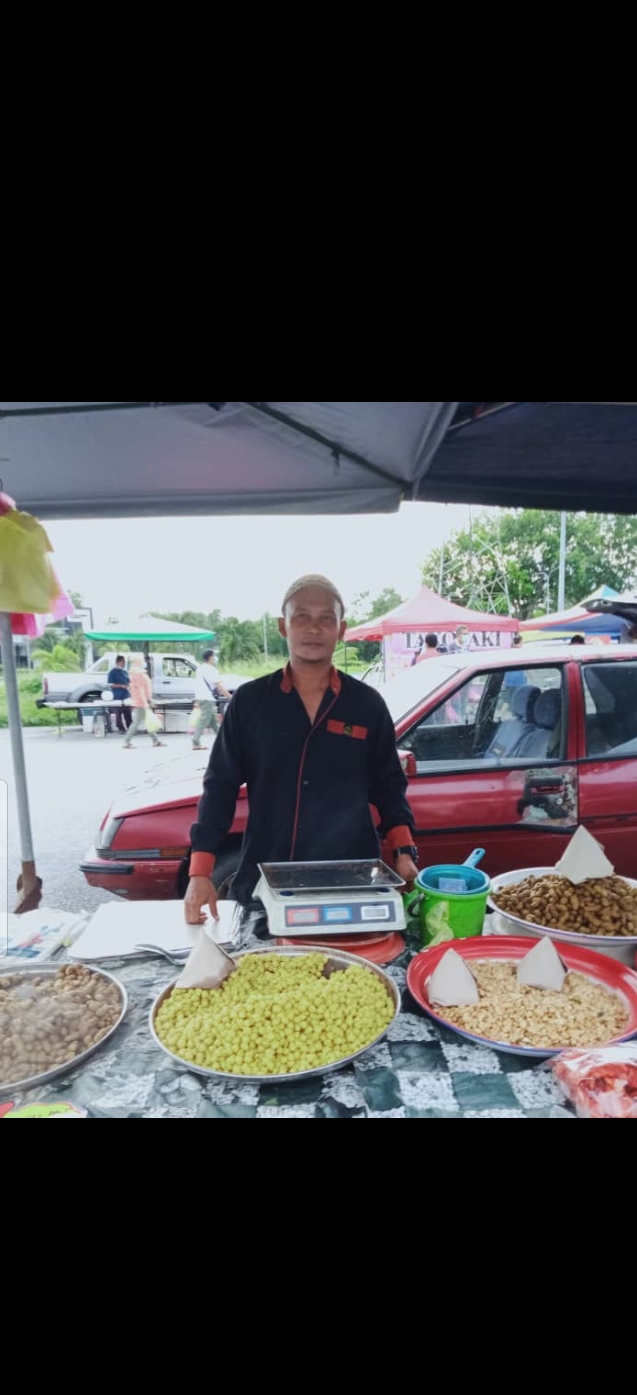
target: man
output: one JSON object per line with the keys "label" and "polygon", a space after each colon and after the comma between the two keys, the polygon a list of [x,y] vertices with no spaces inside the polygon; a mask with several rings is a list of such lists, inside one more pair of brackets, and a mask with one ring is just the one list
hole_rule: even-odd
{"label": "man", "polygon": [[231,695],[221,682],[215,663],[215,654],[211,648],[203,652],[202,664],[198,666],[195,682],[195,700],[198,705],[197,715],[193,724],[192,745],[194,750],[207,749],[201,745],[201,735],[208,726],[216,733],[219,728],[215,698],[215,693],[230,700]]}
{"label": "man", "polygon": [[378,857],[379,845],[368,804],[376,805],[398,876],[411,883],[417,874],[412,813],[405,797],[406,779],[399,761],[393,724],[384,700],[374,689],[332,667],[332,653],[345,631],[343,600],[333,583],[321,575],[302,576],[287,589],[278,628],[287,641],[290,658],[286,668],[246,684],[236,692],[213,747],[196,824],[191,831],[192,853],[185,911],[187,924],[202,924],[206,905],[216,919],[216,892],[210,880],[216,856],[232,823],[239,786],[247,782],[250,811],[239,865],[233,884],[233,897],[244,906],[250,903],[258,877],[258,862],[340,860]]}
{"label": "man", "polygon": [[438,657],[438,640],[437,636],[434,632],[430,632],[425,635],[424,646],[418,658],[418,663],[434,657]]}
{"label": "man", "polygon": [[[126,662],[123,655],[116,655],[115,667],[110,670],[107,681],[107,686],[113,692],[113,696],[119,704],[125,701],[130,697],[130,679],[126,667]],[[111,709],[116,715],[117,728],[125,735],[132,721],[132,713],[130,707],[117,706]]]}
{"label": "man", "polygon": [[[510,669],[505,672],[504,685],[505,689],[514,689],[525,685],[527,681],[526,671],[522,669]],[[513,650],[518,649],[522,646],[523,638],[519,632],[513,633],[511,649]]]}
{"label": "man", "polygon": [[449,653],[466,652],[469,650],[470,640],[469,630],[467,625],[462,624],[456,628],[454,638],[448,648]]}

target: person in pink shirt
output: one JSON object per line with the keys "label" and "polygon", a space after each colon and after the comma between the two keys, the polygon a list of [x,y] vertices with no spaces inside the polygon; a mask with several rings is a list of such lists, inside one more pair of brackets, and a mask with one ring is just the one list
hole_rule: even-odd
{"label": "person in pink shirt", "polygon": [[[131,704],[133,712],[133,719],[127,733],[123,748],[130,749],[133,736],[141,730],[146,731],[146,714],[151,705],[152,695],[152,687],[150,679],[145,671],[141,660],[135,658],[130,665],[130,684]],[[165,744],[160,741],[155,733],[146,733],[151,736],[153,745],[159,747]]]}

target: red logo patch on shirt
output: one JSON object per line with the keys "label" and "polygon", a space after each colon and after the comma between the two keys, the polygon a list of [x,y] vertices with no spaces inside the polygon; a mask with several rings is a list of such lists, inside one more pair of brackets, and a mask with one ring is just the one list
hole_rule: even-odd
{"label": "red logo patch on shirt", "polygon": [[352,737],[355,739],[366,739],[368,734],[368,728],[360,725],[354,725],[331,719],[327,723],[327,730],[332,733]]}

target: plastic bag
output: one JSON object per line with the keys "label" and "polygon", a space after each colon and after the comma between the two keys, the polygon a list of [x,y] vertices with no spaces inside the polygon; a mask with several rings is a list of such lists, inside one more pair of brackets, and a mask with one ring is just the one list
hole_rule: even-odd
{"label": "plastic bag", "polygon": [[637,1043],[631,1042],[583,1050],[576,1049],[562,1053],[552,1063],[552,1069],[563,1093],[573,1103],[579,1118],[637,1118]]}
{"label": "plastic bag", "polygon": [[0,610],[11,613],[46,613],[51,612],[62,590],[50,560],[52,548],[45,530],[39,522],[29,514],[13,509],[0,516]]}
{"label": "plastic bag", "polygon": [[145,724],[147,732],[154,735],[162,729],[162,724],[160,719],[155,712],[147,708],[145,720]]}
{"label": "plastic bag", "polygon": [[449,921],[449,902],[445,901],[435,902],[425,917],[426,930],[430,938],[427,945],[428,948],[453,939],[454,933]]}

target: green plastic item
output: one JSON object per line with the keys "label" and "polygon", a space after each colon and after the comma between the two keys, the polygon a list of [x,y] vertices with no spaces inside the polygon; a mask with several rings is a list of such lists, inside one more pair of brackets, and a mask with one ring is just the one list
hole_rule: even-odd
{"label": "green plastic item", "polygon": [[427,945],[432,946],[454,939],[454,932],[450,923],[449,914],[449,903],[445,901],[440,901],[432,907],[430,911],[425,913],[425,929],[427,937]]}
{"label": "green plastic item", "polygon": [[419,930],[421,943],[424,948],[455,938],[466,938],[482,934],[490,883],[486,889],[478,892],[455,895],[425,888],[417,888],[403,898],[407,917]]}

